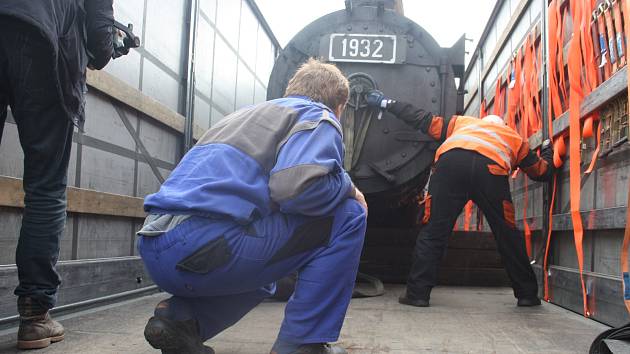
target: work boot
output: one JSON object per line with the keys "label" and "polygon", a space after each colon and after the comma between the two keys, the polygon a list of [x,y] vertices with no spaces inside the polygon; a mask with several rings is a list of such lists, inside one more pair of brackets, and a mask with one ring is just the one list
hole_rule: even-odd
{"label": "work boot", "polygon": [[[333,345],[326,343],[316,343],[312,344],[307,344],[299,345],[296,350],[291,352],[291,354],[347,354],[347,351],[343,348],[339,346]],[[277,349],[272,349],[271,354],[278,354]]]}
{"label": "work boot", "polygon": [[20,316],[20,322],[19,326],[17,347],[20,349],[39,349],[47,347],[52,343],[58,342],[64,340],[64,328],[60,323],[52,319],[47,311],[43,314],[31,316]]}
{"label": "work boot", "polygon": [[541,304],[541,300],[536,297],[527,297],[523,298],[518,298],[517,305],[517,306],[521,307],[525,307],[540,306]]}
{"label": "work boot", "polygon": [[20,315],[20,322],[19,326],[17,347],[20,349],[38,349],[47,347],[52,343],[64,340],[64,328],[59,322],[52,320],[48,312],[48,309],[42,306],[36,301],[29,297],[18,297],[18,312]]}
{"label": "work boot", "polygon": [[153,348],[161,350],[163,354],[215,354],[214,350],[207,346],[203,345],[203,341],[199,334],[199,329],[196,320],[177,321],[162,317],[155,316],[150,318],[145,328],[144,333],[145,338]]}
{"label": "work boot", "polygon": [[407,295],[399,296],[399,300],[398,300],[400,304],[408,305],[418,307],[429,307],[429,300],[427,299],[419,299],[412,298]]}

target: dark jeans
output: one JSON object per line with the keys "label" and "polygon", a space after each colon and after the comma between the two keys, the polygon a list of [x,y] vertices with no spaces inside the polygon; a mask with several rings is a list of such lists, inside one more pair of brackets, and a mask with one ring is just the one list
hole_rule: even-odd
{"label": "dark jeans", "polygon": [[448,237],[452,232],[456,220],[468,200],[473,200],[485,215],[494,234],[498,249],[510,279],[516,298],[537,296],[537,282],[527,255],[523,233],[514,226],[514,211],[509,187],[508,176],[493,175],[489,172],[488,165],[497,165],[493,161],[474,151],[456,149],[446,153],[439,158],[429,186],[429,193],[431,197],[431,209],[429,221],[423,228],[418,236],[414,252],[414,259],[408,280],[407,296],[428,300],[432,287],[436,286],[439,263],[446,250]]}
{"label": "dark jeans", "polygon": [[16,255],[19,281],[15,294],[21,297],[30,297],[44,311],[55,306],[57,288],[61,280],[55,269],[59,253],[59,242],[65,225],[67,169],[71,149],[73,126],[59,101],[54,77],[52,51],[46,40],[27,26],[3,19],[0,22],[0,137],[5,124],[6,106],[10,107],[17,126],[21,145],[24,152],[24,168],[23,183],[25,195],[24,201],[25,205]]}

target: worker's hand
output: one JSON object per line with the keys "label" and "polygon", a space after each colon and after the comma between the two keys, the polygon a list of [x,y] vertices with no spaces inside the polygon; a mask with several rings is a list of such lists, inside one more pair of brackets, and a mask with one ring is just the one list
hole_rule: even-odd
{"label": "worker's hand", "polygon": [[129,40],[125,33],[118,29],[114,28],[113,35],[114,52],[111,58],[116,59],[129,53],[131,47],[129,45]]}
{"label": "worker's hand", "polygon": [[354,197],[365,210],[366,211],[366,215],[367,217],[368,210],[368,206],[365,197],[361,191],[358,188],[354,187],[355,189]]}
{"label": "worker's hand", "polygon": [[540,157],[548,163],[548,164],[553,165],[553,158],[554,154],[553,147],[550,140],[548,139],[544,141],[543,141],[540,154]]}
{"label": "worker's hand", "polygon": [[365,97],[368,107],[374,108],[385,109],[387,108],[387,104],[390,100],[387,99],[381,91],[377,90],[371,90],[365,94]]}

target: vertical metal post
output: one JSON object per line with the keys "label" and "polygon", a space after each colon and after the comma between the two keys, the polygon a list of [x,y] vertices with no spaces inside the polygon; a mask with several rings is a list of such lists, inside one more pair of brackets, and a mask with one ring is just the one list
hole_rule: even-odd
{"label": "vertical metal post", "polygon": [[[541,56],[542,60],[541,67],[542,80],[541,97],[542,127],[542,134],[543,140],[550,138],[549,115],[548,99],[549,97],[549,81],[548,74],[550,71],[548,60],[548,37],[547,39],[548,26],[547,22],[548,18],[548,0],[540,0],[542,5],[541,14]],[[543,243],[545,238],[549,231],[549,215],[548,211],[553,207],[550,203],[552,187],[551,182],[543,184],[543,211],[541,232],[542,230]]]}
{"label": "vertical metal post", "polygon": [[541,56],[542,60],[541,67],[542,80],[541,99],[542,125],[542,130],[543,140],[549,138],[549,132],[548,119],[549,111],[548,106],[549,90],[548,73],[550,70],[549,64],[547,59],[549,50],[548,45],[547,30],[548,26],[547,22],[548,12],[548,0],[540,0],[542,5],[541,14]]}
{"label": "vertical metal post", "polygon": [[195,90],[195,54],[197,34],[197,26],[199,14],[199,0],[188,0],[188,19],[187,23],[189,32],[188,33],[188,42],[187,44],[188,50],[186,58],[187,69],[186,86],[185,109],[184,146],[184,154],[194,145],[194,112]]}
{"label": "vertical metal post", "polygon": [[[483,80],[483,64],[484,66],[483,59],[483,51],[482,47],[479,47],[478,60],[478,88],[479,104],[480,110],[484,99],[485,91],[484,93]],[[482,118],[484,117],[479,117]]]}

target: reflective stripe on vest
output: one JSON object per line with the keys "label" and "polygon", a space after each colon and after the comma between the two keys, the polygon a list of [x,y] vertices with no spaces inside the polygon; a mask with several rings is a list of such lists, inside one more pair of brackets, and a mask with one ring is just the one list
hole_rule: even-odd
{"label": "reflective stripe on vest", "polygon": [[461,141],[472,142],[478,144],[483,145],[491,149],[499,155],[505,164],[504,168],[511,169],[511,160],[502,149],[496,146],[489,142],[477,137],[469,135],[462,134],[458,134],[454,135],[449,138],[444,142],[443,146],[447,146],[449,144],[454,142]]}
{"label": "reflective stripe on vest", "polygon": [[512,160],[516,158],[516,155],[511,146],[498,134],[494,131],[477,125],[470,125],[461,129],[458,133],[459,134],[463,133],[467,130],[484,133],[489,135],[500,142],[508,151],[511,157],[510,164]]}

